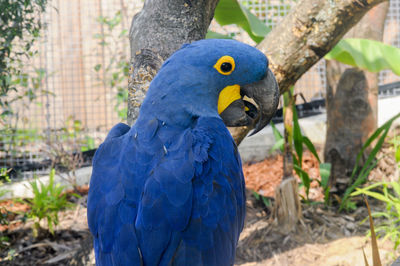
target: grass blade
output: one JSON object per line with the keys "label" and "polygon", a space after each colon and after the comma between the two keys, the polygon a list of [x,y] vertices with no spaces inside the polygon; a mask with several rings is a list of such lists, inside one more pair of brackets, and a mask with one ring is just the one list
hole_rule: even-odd
{"label": "grass blade", "polygon": [[303,142],[312,154],[315,156],[319,163],[321,163],[321,162],[317,153],[315,147],[312,143],[308,137],[304,136],[303,137]]}
{"label": "grass blade", "polygon": [[365,266],[369,266],[365,253],[364,249],[362,248],[363,255],[364,259]]}
{"label": "grass blade", "polygon": [[295,105],[292,106],[293,114],[293,140],[295,148],[296,153],[298,157],[299,164],[300,168],[302,164],[302,159],[303,149],[302,144],[303,146],[303,135],[302,137],[300,126],[298,121],[298,117]]}
{"label": "grass blade", "polygon": [[369,205],[366,197],[364,197],[364,200],[367,207],[369,217],[371,236],[372,253],[373,261],[373,266],[382,266],[379,253],[376,236],[372,217],[370,207]]}

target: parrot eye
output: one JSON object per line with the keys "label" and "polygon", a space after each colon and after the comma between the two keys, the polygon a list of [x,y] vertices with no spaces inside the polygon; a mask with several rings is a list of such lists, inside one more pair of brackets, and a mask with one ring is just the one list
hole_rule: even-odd
{"label": "parrot eye", "polygon": [[230,63],[226,62],[222,64],[220,68],[222,72],[226,73],[227,72],[231,71],[232,69],[232,65]]}
{"label": "parrot eye", "polygon": [[229,75],[234,71],[235,67],[235,63],[234,59],[230,56],[222,56],[217,62],[214,66],[214,67],[220,74],[225,75]]}

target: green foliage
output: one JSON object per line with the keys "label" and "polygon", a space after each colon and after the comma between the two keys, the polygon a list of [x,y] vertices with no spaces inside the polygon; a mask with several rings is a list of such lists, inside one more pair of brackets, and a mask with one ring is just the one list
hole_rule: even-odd
{"label": "green foliage", "polygon": [[52,169],[49,176],[49,181],[48,186],[37,180],[30,182],[30,186],[34,195],[33,199],[28,199],[28,203],[31,209],[28,214],[29,218],[35,219],[34,229],[34,233],[37,237],[37,231],[41,228],[39,223],[42,219],[46,219],[49,231],[54,235],[54,228],[59,222],[58,217],[58,213],[62,210],[69,207],[74,205],[67,200],[67,194],[63,193],[65,187],[54,183],[55,171],[56,170]]}
{"label": "green foliage", "polygon": [[3,144],[0,148],[5,154],[16,157],[21,148],[28,144],[36,141],[42,137],[37,130],[27,129],[20,129],[17,127],[23,124],[28,124],[31,116],[29,112],[30,105],[33,103],[40,107],[44,105],[40,102],[45,99],[43,96],[47,95],[54,96],[54,94],[41,88],[41,86],[48,75],[47,71],[41,68],[31,71],[27,70],[31,67],[28,61],[21,62],[18,58],[18,65],[16,69],[20,72],[17,76],[13,76],[12,84],[14,87],[12,93],[7,93],[0,95],[0,123],[2,126],[0,129],[0,142]]}
{"label": "green foliage", "polygon": [[[329,187],[328,182],[330,174],[331,166],[329,163],[321,163],[315,147],[308,137],[304,136],[301,132],[299,121],[296,108],[293,101],[292,107],[290,106],[289,93],[285,92],[284,97],[285,104],[284,108],[291,108],[293,113],[293,127],[290,134],[289,138],[291,142],[295,147],[295,151],[292,155],[293,161],[293,165],[294,169],[301,180],[301,185],[305,187],[306,193],[306,197],[305,201],[309,204],[309,191],[311,183],[314,180],[309,176],[307,172],[302,169],[302,160],[304,151],[303,146],[305,146],[317,159],[319,163],[320,172],[321,180],[316,180],[323,189],[324,193],[324,201],[327,206],[329,202]],[[275,140],[276,141],[274,145],[271,149],[272,152],[278,149],[282,152],[284,151],[284,138],[280,132],[277,129],[274,123],[271,122],[272,129]],[[293,91],[293,87],[291,90]]]}
{"label": "green foliage", "polygon": [[398,248],[400,244],[400,181],[395,181],[393,182],[379,182],[364,188],[356,188],[357,191],[352,193],[351,196],[356,196],[362,194],[367,195],[385,203],[386,205],[386,211],[382,212],[376,212],[371,215],[374,217],[378,217],[383,218],[381,223],[375,229],[379,234],[384,235],[384,239],[390,238],[394,245],[394,251]]}
{"label": "green foliage", "polygon": [[[9,173],[11,169],[4,168],[0,168],[0,188],[3,186],[3,182],[7,182],[8,183],[10,182]],[[0,210],[0,225],[4,225],[8,224],[8,216],[9,212],[5,207],[1,207]],[[0,197],[4,196],[8,191],[9,190],[0,189],[0,193]],[[1,243],[3,243],[3,239],[0,239],[0,246],[2,245]]]}
{"label": "green foliage", "polygon": [[319,166],[319,170],[321,178],[321,181],[317,180],[319,184],[323,189],[324,193],[324,203],[327,207],[329,204],[329,194],[330,190],[329,183],[329,179],[331,171],[331,164],[329,163],[320,163]]}
{"label": "green foliage", "polygon": [[[4,168],[0,168],[0,186],[2,185],[3,181],[10,182],[9,173],[12,170],[10,169]],[[1,194],[0,196],[1,198]]]}
{"label": "green foliage", "polygon": [[253,196],[254,196],[256,200],[260,201],[265,205],[263,206],[270,207],[271,207],[271,202],[269,198],[265,197],[262,195],[254,191],[253,192]]}
{"label": "green foliage", "polygon": [[[371,171],[377,164],[376,157],[377,153],[381,148],[387,135],[394,120],[400,117],[400,113],[390,119],[383,125],[376,130],[368,139],[364,144],[357,156],[356,163],[351,175],[350,180],[350,186],[346,190],[341,201],[339,210],[347,209],[346,210],[355,208],[355,204],[350,201],[349,198],[350,194],[358,187],[362,184],[366,182],[368,176]],[[376,143],[369,154],[365,162],[361,165],[361,159],[366,151],[376,140]]]}
{"label": "green foliage", "polygon": [[[64,143],[65,142],[73,148],[74,152],[77,152],[79,148],[75,147],[76,145],[71,144],[71,142],[75,143],[80,147],[80,151],[82,152],[90,150],[95,149],[95,143],[94,138],[90,136],[85,134],[85,130],[80,120],[76,119],[72,116],[69,116],[65,122],[64,126],[61,128],[60,137],[59,141]],[[56,141],[58,140],[53,140]]]}
{"label": "green foliage", "polygon": [[389,142],[390,143],[393,145],[394,150],[395,154],[395,159],[398,167],[400,170],[400,135],[396,135],[396,136],[392,138]]}
{"label": "green foliage", "polygon": [[332,60],[336,60],[342,63],[361,68],[373,72],[378,72],[387,68],[397,75],[400,76],[400,54],[400,49],[377,41],[364,39],[354,39],[350,38],[341,40],[325,57],[325,59]]}
{"label": "green foliage", "polygon": [[112,18],[101,16],[96,20],[102,25],[103,31],[94,35],[94,37],[102,47],[107,48],[110,55],[110,60],[104,64],[98,64],[94,66],[94,71],[98,74],[98,79],[102,81],[104,86],[110,88],[114,95],[115,102],[114,109],[120,118],[125,120],[127,117],[127,107],[128,97],[127,82],[129,75],[129,62],[128,53],[124,50],[125,46],[121,45],[127,38],[128,30],[126,29],[116,32],[118,26],[120,26],[123,18],[120,10]]}
{"label": "green foliage", "polygon": [[208,39],[232,39],[232,37],[227,35],[222,34],[212,31],[208,30],[205,38]]}
{"label": "green foliage", "polygon": [[[0,118],[12,111],[10,111],[10,103],[7,97],[11,91],[18,91],[18,85],[27,86],[28,74],[23,71],[23,61],[33,56],[36,52],[33,46],[39,35],[42,24],[40,20],[40,13],[44,11],[48,0],[2,0],[0,3],[0,89],[0,106],[2,110],[0,114]],[[30,90],[27,97],[34,95]]]}
{"label": "green foliage", "polygon": [[284,151],[284,138],[277,128],[276,127],[275,125],[271,120],[270,124],[272,128],[273,134],[275,139],[275,143],[271,149],[271,152],[273,152],[278,149],[282,152]]}
{"label": "green foliage", "polygon": [[[215,10],[214,17],[217,22],[222,26],[226,25],[235,24],[241,28],[246,31],[253,40],[258,43],[262,41],[265,36],[269,33],[271,29],[267,27],[265,23],[254,15],[245,7],[237,0],[220,0]],[[214,38],[219,36],[213,35]]]}
{"label": "green foliage", "polygon": [[319,163],[321,163],[318,155],[314,146],[307,136],[302,135],[296,108],[293,100],[293,104],[291,107],[293,114],[293,142],[295,150],[295,153],[293,153],[293,163],[294,169],[301,180],[301,184],[305,187],[306,197],[305,201],[309,203],[309,191],[312,180],[313,181],[310,177],[307,172],[305,172],[302,168],[303,151],[303,146],[307,147],[310,152],[315,156]]}
{"label": "green foliage", "polygon": [[94,138],[90,136],[85,136],[85,140],[84,145],[81,146],[81,152],[83,152],[95,149],[96,148]]}

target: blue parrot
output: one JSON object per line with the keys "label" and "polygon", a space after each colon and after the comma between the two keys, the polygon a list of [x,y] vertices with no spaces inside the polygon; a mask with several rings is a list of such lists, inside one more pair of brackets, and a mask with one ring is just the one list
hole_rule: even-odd
{"label": "blue parrot", "polygon": [[[151,83],[136,122],[132,127],[121,123],[114,126],[95,154],[87,206],[88,224],[94,239],[96,265],[192,265],[233,265],[237,242],[244,225],[245,211],[245,187],[240,158],[236,145],[226,126],[254,125],[253,134],[265,127],[277,108],[279,92],[275,78],[269,69],[267,57],[254,47],[233,40],[211,39],[186,44],[165,61],[158,73]],[[252,98],[254,103],[245,100],[244,96]]]}

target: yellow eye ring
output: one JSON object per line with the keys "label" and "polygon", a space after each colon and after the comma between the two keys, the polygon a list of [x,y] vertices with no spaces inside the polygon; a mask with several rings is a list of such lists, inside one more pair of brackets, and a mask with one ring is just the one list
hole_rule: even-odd
{"label": "yellow eye ring", "polygon": [[230,56],[225,55],[220,58],[214,66],[214,67],[220,74],[225,75],[229,75],[234,71],[235,67],[235,63],[234,59]]}

